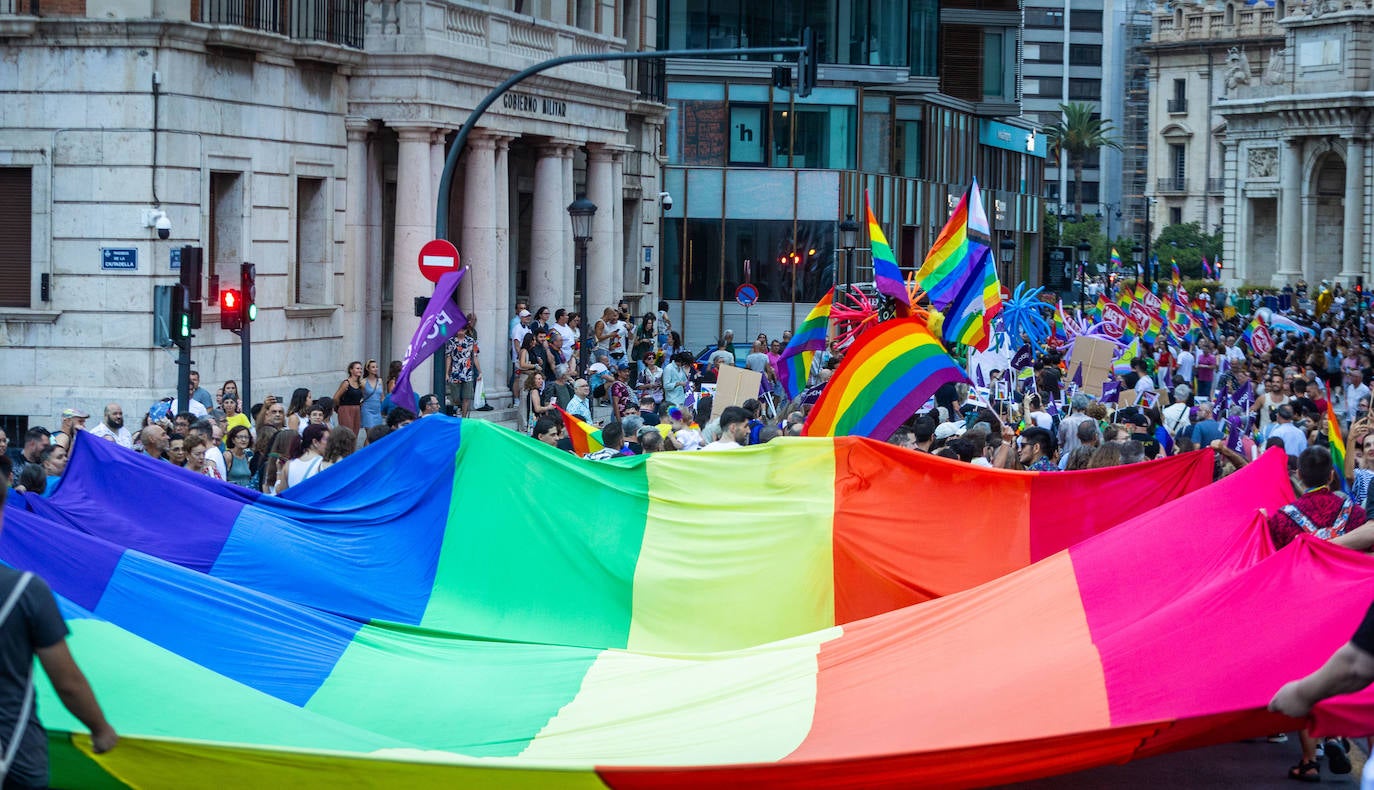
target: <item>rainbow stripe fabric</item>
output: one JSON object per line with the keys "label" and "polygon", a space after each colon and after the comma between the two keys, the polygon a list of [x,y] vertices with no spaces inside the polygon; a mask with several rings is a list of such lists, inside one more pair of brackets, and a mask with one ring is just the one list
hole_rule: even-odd
{"label": "rainbow stripe fabric", "polygon": [[575,454],[581,456],[604,449],[598,429],[560,407],[556,406]]}
{"label": "rainbow stripe fabric", "polygon": [[[1362,616],[1373,558],[1304,538],[1275,554],[1255,508],[1274,510],[1293,499],[1280,450],[1212,486],[1210,450],[1114,469],[1048,474],[986,470],[861,439],[792,439],[720,454],[668,453],[591,465],[491,425],[429,416],[277,498],[260,497],[105,445],[78,439],[68,474],[50,500],[15,494],[0,541],[0,558],[48,578],[72,627],[72,647],[124,741],[99,757],[43,681],[38,709],[54,734],[54,787],[337,787],[342,786],[623,788],[727,786],[959,786],[1000,784],[1276,731],[1263,705],[1294,668],[1273,654],[1313,667],[1347,639]],[[1374,697],[1363,693],[1317,708],[1317,726],[1358,732],[1374,723]],[[1310,613],[1304,630],[1268,628],[1275,594]],[[520,470],[538,467],[561,496],[538,501]],[[157,517],[136,497],[111,497],[123,491],[157,491]],[[1235,604],[1226,618],[1215,618],[1216,600]],[[1109,485],[1116,494],[1075,506]]]}
{"label": "rainbow stripe fabric", "polygon": [[807,417],[802,432],[808,436],[860,436],[885,440],[932,397],[936,389],[948,382],[969,382],[962,368],[946,353],[944,348],[918,318],[888,320],[861,334],[851,346]]}
{"label": "rainbow stripe fabric", "polygon": [[1177,287],[1181,281],[1181,274],[1176,259],[1171,259],[1171,277],[1173,285]]}
{"label": "rainbow stripe fabric", "polygon": [[1122,260],[1116,248],[1112,247],[1110,250],[1110,263],[1113,271],[1119,271],[1123,265]]}
{"label": "rainbow stripe fabric", "polygon": [[910,306],[910,297],[892,248],[888,242],[873,211],[867,190],[865,190],[865,208],[871,247],[875,286],[879,292],[895,299],[900,303]]}
{"label": "rainbow stripe fabric", "polygon": [[985,351],[990,340],[989,323],[1001,310],[1001,293],[990,245],[990,230],[976,179],[963,196],[932,246],[916,275],[917,282],[929,296],[933,306],[945,314],[941,337],[947,345],[962,343]]}
{"label": "rainbow stripe fabric", "polygon": [[1348,488],[1344,470],[1346,452],[1339,421],[1335,413],[1329,397],[1326,402],[1326,427],[1333,466],[1338,471],[1336,476],[1343,490]]}
{"label": "rainbow stripe fabric", "polygon": [[1242,341],[1253,348],[1253,338],[1254,334],[1258,328],[1264,325],[1263,321],[1258,314],[1254,314],[1251,318],[1242,331]]}
{"label": "rainbow stripe fabric", "polygon": [[806,385],[814,354],[825,349],[828,335],[830,315],[835,291],[831,288],[812,309],[794,333],[788,344],[781,353],[775,365],[775,371],[789,398],[796,398]]}

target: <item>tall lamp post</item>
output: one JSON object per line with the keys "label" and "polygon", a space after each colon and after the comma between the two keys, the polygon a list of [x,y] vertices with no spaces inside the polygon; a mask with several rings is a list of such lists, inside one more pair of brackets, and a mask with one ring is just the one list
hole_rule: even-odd
{"label": "tall lamp post", "polygon": [[1008,283],[1011,279],[1012,267],[1015,255],[1015,243],[1009,235],[1001,240],[999,244],[1000,254],[1000,260],[1002,264],[1003,274],[1003,281]]}
{"label": "tall lamp post", "polygon": [[1143,247],[1139,244],[1135,244],[1130,251],[1135,268],[1136,278],[1136,283],[1140,282],[1143,269],[1144,253]]}
{"label": "tall lamp post", "polygon": [[847,291],[853,280],[852,256],[857,244],[858,233],[860,228],[851,212],[839,225],[840,245],[845,250],[844,269],[844,286]]}
{"label": "tall lamp post", "polygon": [[1091,250],[1091,244],[1084,239],[1076,246],[1078,259],[1080,284],[1079,305],[1079,311],[1080,317],[1083,315],[1086,292],[1087,268]]}
{"label": "tall lamp post", "polygon": [[587,333],[590,320],[588,312],[587,273],[587,246],[592,237],[592,221],[598,207],[583,194],[580,194],[567,208],[571,221],[573,235],[576,247],[576,284],[578,304],[578,310],[580,314],[578,367],[580,375],[586,375],[590,350]]}

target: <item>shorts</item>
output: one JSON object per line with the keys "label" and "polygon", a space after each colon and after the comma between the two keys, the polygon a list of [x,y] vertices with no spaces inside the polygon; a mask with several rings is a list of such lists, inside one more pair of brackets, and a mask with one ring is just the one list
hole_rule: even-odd
{"label": "shorts", "polygon": [[449,402],[458,405],[465,401],[469,401],[473,399],[475,394],[475,381],[466,381],[464,382],[449,382],[446,387],[447,398]]}

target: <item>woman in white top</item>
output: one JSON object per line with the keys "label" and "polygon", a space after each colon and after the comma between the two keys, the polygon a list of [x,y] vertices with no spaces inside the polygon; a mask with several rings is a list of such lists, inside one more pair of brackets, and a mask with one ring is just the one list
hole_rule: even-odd
{"label": "woman in white top", "polygon": [[301,455],[288,463],[285,481],[278,481],[279,491],[297,485],[320,471],[325,450],[328,444],[329,430],[327,425],[314,423],[306,426],[302,436]]}

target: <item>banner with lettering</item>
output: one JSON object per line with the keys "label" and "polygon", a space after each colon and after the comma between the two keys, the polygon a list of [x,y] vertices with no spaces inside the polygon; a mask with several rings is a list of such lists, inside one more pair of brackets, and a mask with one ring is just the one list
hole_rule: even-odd
{"label": "banner with lettering", "polygon": [[458,331],[467,325],[467,318],[452,300],[467,268],[442,275],[436,285],[433,295],[417,329],[406,350],[402,368],[391,396],[394,403],[418,413],[418,403],[410,383],[410,375],[418,365],[437,351]]}

